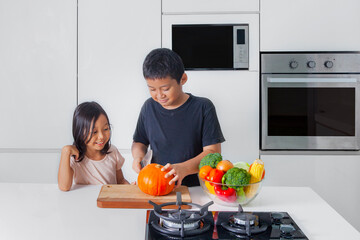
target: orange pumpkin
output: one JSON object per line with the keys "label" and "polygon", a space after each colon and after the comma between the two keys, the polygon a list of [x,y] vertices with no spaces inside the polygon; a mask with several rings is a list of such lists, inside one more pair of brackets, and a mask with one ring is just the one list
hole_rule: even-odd
{"label": "orange pumpkin", "polygon": [[167,195],[168,194],[174,189],[175,183],[173,183],[169,185],[170,180],[172,179],[171,177],[167,178],[165,178],[165,174],[170,171],[160,171],[163,166],[158,164],[153,163],[144,167],[139,173],[137,183],[141,191],[147,194],[155,196]]}

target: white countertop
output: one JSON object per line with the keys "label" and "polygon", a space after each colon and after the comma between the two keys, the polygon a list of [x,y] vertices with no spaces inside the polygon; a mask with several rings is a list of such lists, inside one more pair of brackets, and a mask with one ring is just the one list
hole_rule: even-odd
{"label": "white countertop", "polygon": [[[22,239],[38,240],[45,239],[75,239],[101,240],[114,239],[145,239],[146,209],[118,209],[98,208],[96,202],[101,186],[97,185],[75,186],[70,192],[60,192],[56,184],[0,183],[0,238],[5,240]],[[264,187],[256,199],[248,205],[244,207],[244,211],[281,211],[288,212],[309,239],[314,240],[327,239],[360,239],[360,233],[311,189],[307,187]],[[204,204],[210,201],[200,187],[192,187],[190,191],[193,203]],[[214,203],[208,210],[219,210],[234,211],[238,208],[220,206]]]}

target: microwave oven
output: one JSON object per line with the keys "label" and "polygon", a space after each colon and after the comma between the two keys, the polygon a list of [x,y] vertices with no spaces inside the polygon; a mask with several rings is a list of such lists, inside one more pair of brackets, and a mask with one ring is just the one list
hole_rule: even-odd
{"label": "microwave oven", "polygon": [[249,70],[249,24],[198,24],[176,25],[176,24],[172,26],[172,50],[176,52],[182,59],[186,70]]}

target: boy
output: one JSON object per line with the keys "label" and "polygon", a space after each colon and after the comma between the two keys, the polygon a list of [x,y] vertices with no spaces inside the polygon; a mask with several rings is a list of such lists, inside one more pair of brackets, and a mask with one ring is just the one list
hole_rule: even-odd
{"label": "boy", "polygon": [[141,169],[140,161],[143,159],[149,144],[153,152],[152,163],[157,163],[165,166],[161,170],[171,170],[164,177],[172,177],[170,184],[177,181],[177,187],[181,185],[192,186],[198,186],[199,182],[196,173],[199,171],[198,166],[201,159],[209,153],[221,152],[221,143],[225,141],[219,124],[214,106],[211,101],[205,98],[197,97],[183,91],[182,86],[186,83],[187,78],[181,58],[176,53],[169,49],[159,48],[150,52],[145,59],[143,65],[143,74],[150,92],[151,96],[144,104],[139,115],[137,126],[133,137],[132,154],[134,159],[133,164],[133,169],[138,173]]}

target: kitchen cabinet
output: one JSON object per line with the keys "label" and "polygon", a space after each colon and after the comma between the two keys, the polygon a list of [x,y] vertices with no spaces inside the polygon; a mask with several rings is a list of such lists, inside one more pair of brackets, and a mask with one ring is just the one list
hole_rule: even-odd
{"label": "kitchen cabinet", "polygon": [[11,183],[53,183],[57,183],[57,176],[60,157],[60,150],[56,151],[50,150],[43,150],[12,151],[0,152],[0,182]]}
{"label": "kitchen cabinet", "polygon": [[0,140],[0,149],[33,148],[42,149],[55,148],[71,142],[71,123],[72,113],[76,105],[76,0],[35,0],[31,1],[23,0],[1,0],[0,5],[0,30],[1,34],[0,43],[0,64],[1,68],[0,75],[0,110],[1,114],[0,125],[0,131],[2,136]]}
{"label": "kitchen cabinet", "polygon": [[259,12],[259,0],[229,0],[225,1],[219,0],[199,0],[195,1],[189,0],[184,0],[180,1],[174,0],[162,0],[162,11],[164,14],[185,13],[220,13],[249,12]]}
{"label": "kitchen cabinet", "polygon": [[327,0],[319,0],[315,1],[309,0],[295,0],[291,1],[285,0],[260,0],[260,50],[263,51],[360,51],[360,29],[359,31],[360,17],[359,11],[360,7],[360,1],[356,0],[331,1]]}
{"label": "kitchen cabinet", "polygon": [[[360,211],[360,207],[358,203],[360,200],[360,176],[358,173],[360,166],[360,155],[348,155],[331,152],[327,154],[316,152],[323,155],[317,155],[304,152],[283,153],[271,153],[271,151],[264,151],[259,154],[265,164],[266,174],[265,184],[273,186],[308,186],[312,188],[343,216],[354,226],[360,230],[360,222],[357,215]],[[351,154],[351,152],[346,153]]]}
{"label": "kitchen cabinet", "polygon": [[[14,150],[0,151],[0,182],[9,183],[49,183],[53,184],[57,183],[57,178],[59,163],[61,152],[60,150],[34,149],[29,149],[25,151],[19,150]],[[137,181],[138,174],[132,170],[132,156],[130,150],[120,150],[121,154],[125,159],[122,169],[125,178],[130,182]]]}
{"label": "kitchen cabinet", "polygon": [[222,145],[222,152],[223,158],[234,162],[243,161],[251,163],[254,160],[259,157],[259,112],[258,108],[254,107],[259,105],[259,90],[258,72],[240,71],[187,71],[188,80],[184,87],[184,91],[191,93],[196,96],[207,97],[214,103],[223,134],[226,140]]}
{"label": "kitchen cabinet", "polygon": [[96,0],[79,0],[78,31],[78,70],[79,74],[78,85],[78,95],[79,103],[86,101],[97,101],[108,114],[112,127],[112,143],[117,147],[123,149],[131,149],[132,137],[140,110],[143,103],[150,96],[142,72],[142,63],[146,56],[152,49],[161,47],[161,0],[126,1],[128,2],[113,0],[106,1]]}

